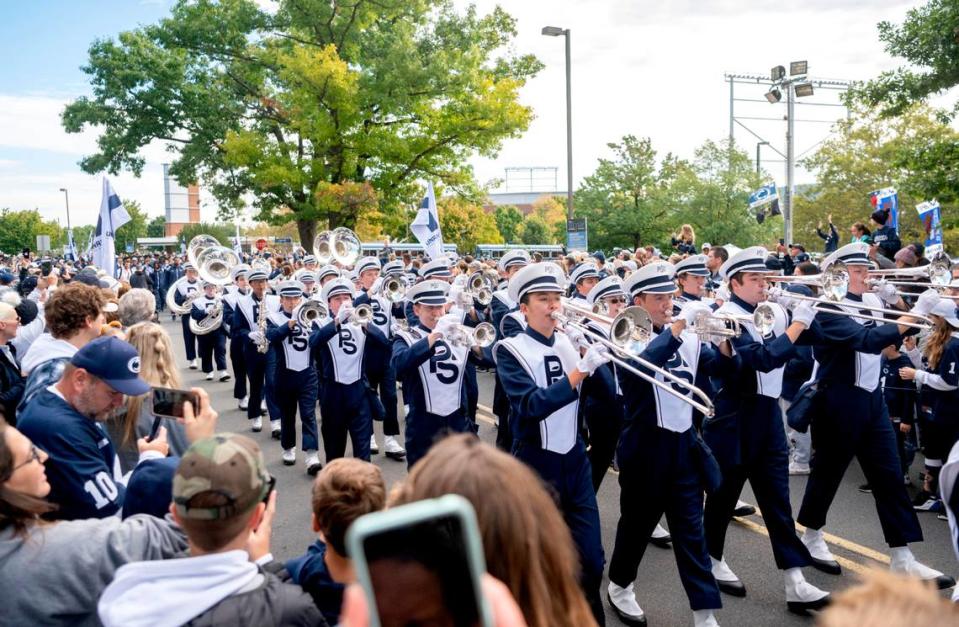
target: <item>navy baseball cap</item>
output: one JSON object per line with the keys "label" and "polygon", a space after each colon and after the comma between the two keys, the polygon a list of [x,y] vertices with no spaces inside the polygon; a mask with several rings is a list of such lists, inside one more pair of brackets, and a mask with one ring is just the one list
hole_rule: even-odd
{"label": "navy baseball cap", "polygon": [[96,338],[83,347],[72,357],[71,362],[75,367],[81,368],[104,381],[114,390],[129,396],[137,396],[145,394],[151,389],[149,384],[140,377],[140,357],[136,349],[130,344],[112,336]]}
{"label": "navy baseball cap", "polygon": [[168,513],[170,504],[172,500],[172,489],[173,479],[180,462],[180,458],[175,456],[158,459],[148,459],[138,464],[128,480],[127,489],[123,500],[122,519],[138,514],[148,514],[161,519]]}

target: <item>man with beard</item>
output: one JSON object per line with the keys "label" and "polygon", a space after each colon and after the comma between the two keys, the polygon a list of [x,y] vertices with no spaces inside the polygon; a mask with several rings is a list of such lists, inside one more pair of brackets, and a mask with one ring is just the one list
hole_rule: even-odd
{"label": "man with beard", "polygon": [[[33,441],[35,447],[46,452],[49,457],[47,471],[51,489],[49,500],[59,506],[52,516],[65,520],[108,517],[117,513],[122,506],[125,492],[124,478],[120,476],[114,447],[101,423],[123,404],[124,395],[138,396],[150,391],[150,386],[139,377],[139,355],[134,347],[112,336],[97,338],[79,350],[65,367],[61,380],[39,392],[21,415],[18,426],[21,432]],[[145,438],[138,439],[139,463],[148,459],[165,457],[168,451],[165,431],[162,427],[157,436],[150,441]]]}

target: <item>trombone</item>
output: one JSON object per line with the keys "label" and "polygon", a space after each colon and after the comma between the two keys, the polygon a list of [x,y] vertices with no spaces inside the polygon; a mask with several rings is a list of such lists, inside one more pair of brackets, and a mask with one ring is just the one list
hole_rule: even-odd
{"label": "trombone", "polygon": [[[897,285],[931,285],[935,287],[947,287],[952,280],[951,261],[944,253],[933,258],[929,265],[910,268],[902,268],[870,270],[868,274],[872,277],[891,277],[890,283]],[[902,281],[896,279],[927,278],[929,283]]]}
{"label": "trombone", "polygon": [[695,318],[691,331],[699,337],[704,342],[720,341],[741,336],[743,331],[743,324],[752,323],[760,334],[765,336],[773,330],[775,323],[775,312],[768,303],[760,303],[752,315],[744,315],[729,313],[704,312]]}
{"label": "trombone", "polygon": [[[817,308],[817,310],[859,319],[898,324],[903,326],[925,330],[934,324],[930,318],[904,311],[871,306],[858,303],[849,303],[850,306],[854,306],[857,311],[853,312],[841,309],[834,310]],[[808,277],[796,277],[808,279],[814,278],[818,280],[825,299],[792,293],[784,296],[791,300],[801,300],[819,304],[840,303],[846,296],[848,285],[848,275],[844,263],[836,262],[831,265],[821,274]],[[922,321],[921,323],[900,321],[887,318],[877,315],[869,315],[861,312],[868,311],[891,316],[908,316]],[[779,281],[785,277],[770,277],[769,280]],[[777,297],[772,297],[770,302],[776,302]]]}
{"label": "trombone", "polygon": [[[694,407],[706,416],[713,416],[715,411],[712,401],[706,393],[689,382],[658,366],[640,357],[639,353],[651,336],[652,326],[648,313],[640,307],[628,307],[614,319],[593,313],[590,307],[580,306],[565,298],[562,301],[563,313],[553,311],[552,316],[559,324],[563,330],[570,328],[577,330],[609,349],[612,355],[611,361],[618,366]],[[609,339],[583,322],[585,319],[606,328],[609,332]],[[629,363],[631,361],[663,377],[668,383],[658,380],[655,376],[643,371]],[[673,386],[680,388],[698,397],[702,403],[677,390]]]}

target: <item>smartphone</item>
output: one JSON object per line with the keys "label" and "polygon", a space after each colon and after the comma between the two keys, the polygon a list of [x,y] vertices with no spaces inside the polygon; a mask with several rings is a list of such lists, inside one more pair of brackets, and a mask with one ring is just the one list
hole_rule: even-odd
{"label": "smartphone", "polygon": [[191,391],[153,387],[152,390],[152,413],[156,416],[163,416],[173,418],[184,418],[184,412],[183,406],[186,401],[190,401],[193,405],[194,411],[199,411],[198,404],[198,395]]}
{"label": "smartphone", "polygon": [[400,627],[417,624],[445,627],[493,627],[491,612],[481,592],[480,579],[486,568],[475,512],[467,500],[457,495],[447,495],[440,498],[422,501],[363,516],[352,525],[347,534],[347,548],[358,578],[368,600],[371,627]]}

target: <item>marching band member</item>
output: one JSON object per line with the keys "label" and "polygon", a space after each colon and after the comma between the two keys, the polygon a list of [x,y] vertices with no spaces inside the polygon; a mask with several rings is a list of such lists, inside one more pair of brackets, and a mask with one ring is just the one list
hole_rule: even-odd
{"label": "marching band member", "polygon": [[[407,453],[395,438],[400,434],[397,414],[396,373],[393,367],[391,358],[392,342],[393,304],[383,296],[370,294],[373,286],[380,276],[380,260],[375,257],[370,256],[359,259],[355,265],[361,292],[354,301],[354,306],[367,303],[372,307],[373,318],[369,325],[377,328],[389,343],[381,354],[377,354],[380,345],[370,345],[367,360],[367,374],[371,389],[378,394],[386,414],[383,419],[384,451],[387,457],[397,460],[403,460]],[[371,436],[370,449],[374,455],[379,452],[374,432]]]}
{"label": "marching band member", "polygon": [[[188,298],[196,293],[200,288],[198,281],[198,272],[191,262],[185,262],[182,266],[185,272],[185,279],[178,284],[177,290],[174,294],[174,300],[177,305],[182,305]],[[196,337],[192,332],[189,325],[190,315],[185,315],[180,318],[188,365],[190,369],[194,370],[198,368],[197,347]]]}
{"label": "marching band member", "polygon": [[280,409],[282,458],[284,465],[295,465],[296,426],[295,419],[298,408],[302,432],[302,447],[306,456],[307,473],[314,476],[322,467],[318,457],[318,441],[315,412],[317,400],[317,375],[312,363],[309,341],[310,329],[306,329],[297,322],[295,315],[298,307],[303,301],[303,284],[295,279],[279,283],[280,310],[268,315],[266,337],[270,347],[267,357],[267,378],[272,380],[276,402]]}
{"label": "marching band member", "polygon": [[[341,276],[341,271],[336,266],[330,265],[325,265],[316,271],[317,284],[320,290],[324,287],[326,283]],[[322,295],[319,295],[319,299],[322,300]]]}
{"label": "marching band member", "polygon": [[[749,480],[766,524],[777,567],[784,572],[786,601],[790,612],[803,613],[823,607],[829,600],[829,594],[805,581],[801,568],[813,564],[809,552],[796,535],[789,497],[788,468],[788,445],[778,402],[785,363],[795,354],[794,345],[813,323],[816,312],[807,301],[793,309],[791,323],[782,305],[768,304],[775,316],[774,328],[764,337],[751,322],[742,322],[743,333],[730,341],[740,364],[739,369],[724,376],[717,400],[716,416],[703,422],[703,437],[716,456],[722,473],[719,489],[707,496],[704,518],[707,546],[711,557],[713,574],[721,591],[737,596],[745,596],[745,586],[725,562],[724,549],[726,532],[745,481]],[[766,248],[757,246],[745,249],[729,258],[720,270],[731,291],[730,299],[716,311],[749,318],[765,298]],[[813,330],[803,341],[816,340]]]}
{"label": "marching band member", "polygon": [[[423,281],[432,279],[446,281],[444,282],[451,283],[453,276],[450,265],[450,259],[447,257],[443,257],[428,262],[421,267],[419,273],[419,280]],[[404,312],[404,316],[410,329],[418,324],[412,303],[407,297]]]}
{"label": "marching band member", "polygon": [[301,270],[297,278],[304,286],[303,293],[304,300],[309,300],[316,296],[316,275],[314,271],[308,270]]}
{"label": "marching band member", "polygon": [[693,255],[679,261],[675,266],[676,280],[680,293],[673,299],[674,307],[674,315],[677,315],[684,304],[690,301],[702,301],[705,294],[705,285],[710,273],[706,265],[707,255]]}
{"label": "marching band member", "polygon": [[[712,573],[703,530],[703,492],[713,492],[720,480],[717,463],[694,427],[691,405],[659,389],[625,369],[618,369],[626,404],[626,425],[618,448],[621,516],[618,525],[609,571],[608,600],[618,615],[629,624],[646,625],[645,615],[637,602],[633,588],[638,568],[646,549],[647,540],[664,513],[668,521],[680,576],[694,614],[694,625],[717,625],[713,611],[722,607],[720,592]],[[699,370],[735,369],[733,361],[720,359],[716,352],[688,330],[699,314],[710,311],[706,303],[687,301],[673,323],[674,268],[666,262],[654,262],[643,267],[629,277],[624,284],[634,303],[649,312],[653,327],[652,340],[640,357],[692,383]]]}
{"label": "marching band member", "polygon": [[[207,374],[206,380],[211,381],[216,377],[217,370],[221,373],[219,380],[222,382],[230,380],[230,376],[226,366],[226,334],[221,323],[217,328],[205,334],[195,335],[201,359],[202,371]],[[205,319],[220,303],[220,297],[216,293],[216,285],[206,281],[201,281],[203,295],[193,300],[190,315],[193,320],[199,322]]]}
{"label": "marching band member", "polygon": [[347,434],[349,434],[354,457],[369,461],[372,426],[371,402],[379,400],[369,391],[365,372],[368,343],[386,346],[386,339],[376,328],[352,319],[354,291],[352,280],[341,277],[327,282],[323,288],[322,295],[329,309],[330,320],[312,332],[309,341],[321,364],[323,384],[321,388],[321,430],[327,463],[345,455]]}
{"label": "marching band member", "polygon": [[[265,399],[266,351],[261,349],[266,346],[265,329],[270,306],[266,292],[269,275],[263,270],[251,270],[247,276],[251,292],[238,298],[232,328],[233,340],[241,344],[249,383],[249,399],[247,407],[247,415],[253,431],[258,432],[262,430],[263,403]],[[271,424],[271,433],[274,439],[280,439],[281,426],[279,420],[275,424]]]}
{"label": "marching band member", "polygon": [[[850,461],[856,456],[871,488],[886,542],[891,547],[891,570],[934,582],[942,589],[956,584],[953,579],[919,562],[908,548],[908,543],[923,541],[922,531],[902,480],[895,437],[879,384],[881,352],[887,346],[900,343],[910,329],[902,324],[883,324],[834,313],[829,309],[855,311],[858,304],[881,307],[879,297],[868,292],[869,244],[857,242],[842,247],[825,259],[822,265],[824,272],[832,263],[843,262],[849,275],[846,299],[837,304],[823,304],[817,319],[824,337],[813,349],[818,367],[819,395],[816,400],[826,410],[814,413],[811,425],[814,451],[809,478],[797,520],[807,528],[802,538],[820,569],[838,575],[840,567],[825,544],[822,531],[829,508]],[[937,292],[930,290],[920,295],[910,313],[923,316],[930,313],[940,299]]]}
{"label": "marching band member", "polygon": [[308,254],[303,257],[303,264],[306,269],[312,272],[316,272],[318,263],[314,254]]}
{"label": "marching band member", "polygon": [[570,295],[572,298],[585,300],[588,293],[599,282],[599,273],[596,266],[591,262],[582,262],[570,272],[570,282],[573,291]]}
{"label": "marching band member", "polygon": [[942,501],[939,496],[939,473],[953,446],[959,438],[959,373],[955,370],[959,364],[959,339],[952,334],[959,328],[959,322],[954,301],[945,298],[940,300],[930,313],[930,317],[935,321],[935,326],[924,345],[925,369],[906,367],[898,369],[903,380],[919,382],[924,418],[922,422],[925,462],[923,487],[915,502],[917,511],[934,511],[944,513]]}
{"label": "marching band member", "polygon": [[452,325],[460,324],[459,315],[445,313],[450,284],[437,280],[425,280],[410,289],[409,296],[419,323],[407,331],[398,330],[394,339],[392,361],[396,374],[404,383],[405,397],[409,405],[405,429],[408,469],[425,455],[437,436],[445,432],[468,432],[469,426],[465,411],[466,401],[464,377],[469,348],[448,340],[447,334]]}
{"label": "marching band member", "polygon": [[[612,364],[607,364],[583,382],[581,410],[589,435],[588,456],[591,464],[593,489],[597,492],[614,457],[623,424],[624,414],[623,400]],[[591,307],[598,303],[607,308],[603,315],[614,318],[625,308],[626,296],[622,280],[614,274],[601,280],[587,293],[586,301]],[[600,325],[586,322],[594,331],[609,339],[608,334]]]}
{"label": "marching band member", "polygon": [[[499,271],[505,278],[500,287],[494,291],[490,307],[490,319],[497,333],[497,340],[504,339],[503,326],[504,317],[515,311],[517,316],[522,317],[518,310],[518,304],[509,297],[508,282],[519,270],[530,263],[530,257],[528,252],[524,250],[512,250],[502,256],[497,265]],[[497,419],[496,445],[503,450],[510,451],[512,446],[512,434],[509,424],[510,402],[503,389],[498,368],[494,370],[494,386],[492,410]]]}
{"label": "marching band member", "polygon": [[553,263],[535,263],[520,269],[510,281],[509,292],[511,299],[520,303],[520,310],[529,324],[524,333],[500,341],[494,350],[503,385],[511,404],[510,424],[513,434],[513,455],[534,469],[556,490],[560,507],[580,555],[582,586],[598,624],[606,624],[600,594],[604,559],[598,508],[584,443],[579,434],[578,408],[580,384],[610,359],[605,347],[593,345],[581,356],[564,334],[556,333],[556,322],[551,314],[560,310],[563,290],[561,270]]}
{"label": "marching band member", "polygon": [[247,282],[247,276],[250,270],[250,266],[246,264],[239,264],[231,270],[232,286],[227,286],[221,302],[223,307],[223,328],[230,341],[229,353],[234,379],[234,398],[238,400],[239,409],[246,410],[248,406],[247,375],[243,352],[243,340],[237,340],[234,334],[233,323],[239,298],[249,293],[249,288]]}

